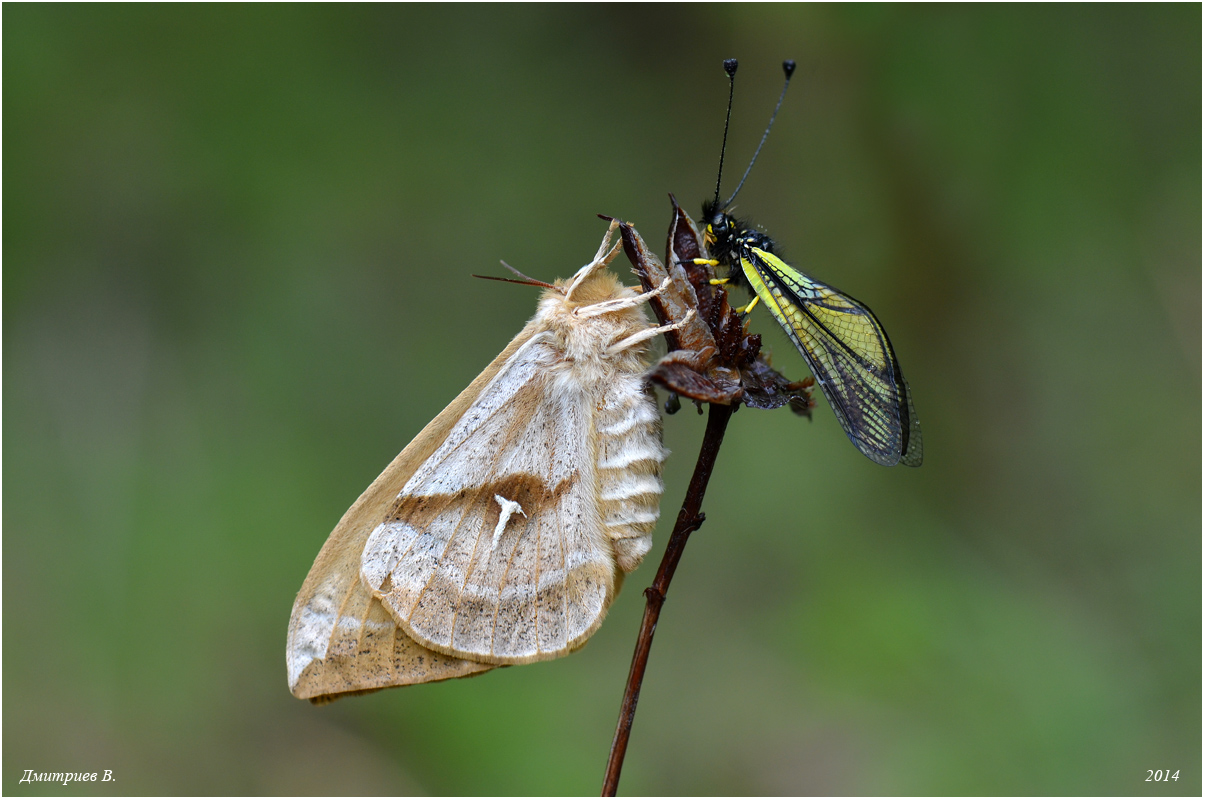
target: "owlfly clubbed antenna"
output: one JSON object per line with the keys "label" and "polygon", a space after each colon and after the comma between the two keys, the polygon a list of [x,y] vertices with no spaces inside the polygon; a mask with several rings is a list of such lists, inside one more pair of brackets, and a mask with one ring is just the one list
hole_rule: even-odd
{"label": "owlfly clubbed antenna", "polygon": [[720,188],[727,136],[731,114],[734,90],[734,79],[738,66],[738,61],[734,59],[726,59],[723,63],[724,69],[729,78],[730,86],[727,111],[721,149],[714,202],[718,207],[720,192]]}
{"label": "owlfly clubbed antenna", "polygon": [[[748,176],[767,139],[776,117],[780,109],[796,65],[794,60],[785,60],[782,65],[785,77],[784,85],[777,103],[759,144],[749,164],[736,189],[723,205],[717,208],[727,208],[732,204]],[[732,89],[737,63],[735,59],[730,59],[724,62],[725,70],[730,77],[729,118],[731,113]],[[719,200],[719,186],[720,180],[718,175],[715,201],[717,205]],[[726,118],[724,139],[725,145],[728,125]],[[722,174],[723,156],[723,145],[722,147],[720,169]]]}

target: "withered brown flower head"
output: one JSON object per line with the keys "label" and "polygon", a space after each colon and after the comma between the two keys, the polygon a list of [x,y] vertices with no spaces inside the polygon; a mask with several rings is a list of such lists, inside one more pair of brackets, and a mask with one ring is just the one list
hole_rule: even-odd
{"label": "withered brown flower head", "polygon": [[[711,259],[706,242],[693,221],[670,194],[673,211],[664,263],[653,254],[633,226],[620,222],[620,229],[626,254],[646,291],[659,286],[669,277],[668,288],[649,302],[661,325],[685,322],[679,329],[666,334],[669,351],[648,374],[651,380],[677,395],[702,403],[728,405],[739,404],[769,410],[788,404],[795,413],[810,418],[814,404],[809,393],[813,378],[791,382],[770,366],[761,354],[761,336],[748,333],[742,317],[729,305],[726,291],[710,283],[716,276],[711,266],[696,263],[694,259]],[[687,321],[687,313],[693,308],[697,314]]]}

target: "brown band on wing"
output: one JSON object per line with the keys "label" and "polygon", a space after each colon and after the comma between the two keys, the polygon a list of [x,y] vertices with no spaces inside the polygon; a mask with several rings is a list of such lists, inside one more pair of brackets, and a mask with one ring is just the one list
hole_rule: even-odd
{"label": "brown band on wing", "polygon": [[532,509],[544,508],[550,502],[559,502],[560,497],[569,490],[577,479],[576,472],[550,489],[540,476],[528,473],[516,473],[463,489],[453,494],[441,494],[417,496],[413,495],[398,497],[386,518],[387,522],[403,521],[420,531],[427,529],[438,515],[450,506],[471,496],[475,500],[485,498],[495,507],[488,512],[486,522],[491,530],[499,519],[501,507],[493,498],[497,495],[518,503],[530,517]]}
{"label": "brown band on wing", "polygon": [[[498,598],[489,599],[510,584],[525,585],[534,581],[532,602],[537,604],[538,569],[532,574],[533,563],[513,575],[509,566],[522,540],[537,536],[537,541],[529,541],[523,548],[537,548],[540,531],[559,516],[562,499],[580,481],[577,472],[550,487],[541,477],[528,473],[514,473],[450,494],[402,497],[395,504],[386,522],[399,522],[415,530],[414,546],[420,551],[414,556],[409,549],[401,558],[431,558],[422,554],[424,533],[441,520],[457,517],[461,520],[447,538],[437,536],[444,544],[438,557],[423,571],[427,576],[421,589],[411,580],[382,582],[375,594],[408,630],[429,646],[457,651],[462,649],[454,643],[461,636],[484,637],[485,628],[475,634],[460,627],[470,622],[460,618],[467,612],[473,630],[496,619]],[[515,513],[494,539],[503,508],[497,497],[518,503],[524,514]],[[484,597],[478,593],[485,585],[490,587]],[[476,655],[487,655],[477,647],[471,648]]]}

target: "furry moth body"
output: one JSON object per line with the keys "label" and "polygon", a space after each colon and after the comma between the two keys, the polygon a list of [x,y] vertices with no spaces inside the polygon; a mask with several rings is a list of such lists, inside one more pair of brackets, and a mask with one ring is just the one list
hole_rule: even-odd
{"label": "furry moth body", "polygon": [[665,457],[658,410],[645,380],[648,340],[668,329],[650,326],[641,305],[664,287],[639,295],[605,269],[620,247],[610,247],[613,223],[593,260],[568,280],[545,289],[534,317],[496,359],[404,449],[346,513],[325,544],[294,603],[287,643],[288,686],[296,696],[320,701],[340,694],[470,675],[498,666],[558,658],[581,646],[599,626],[623,579],[649,551],[663,486],[659,475]]}

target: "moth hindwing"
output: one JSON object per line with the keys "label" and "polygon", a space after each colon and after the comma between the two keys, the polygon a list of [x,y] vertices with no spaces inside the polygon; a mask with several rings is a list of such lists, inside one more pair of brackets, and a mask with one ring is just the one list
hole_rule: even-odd
{"label": "moth hindwing", "polygon": [[297,598],[290,623],[287,656],[290,688],[296,696],[314,698],[475,674],[499,665],[553,659],[580,647],[600,624],[625,572],[635,569],[651,545],[651,533],[658,516],[664,451],[656,403],[645,382],[646,342],[666,329],[651,327],[640,305],[657,290],[639,295],[605,269],[619,249],[611,246],[612,223],[595,258],[572,277],[543,291],[536,315],[483,373],[409,444],[347,512],[322,549]]}

